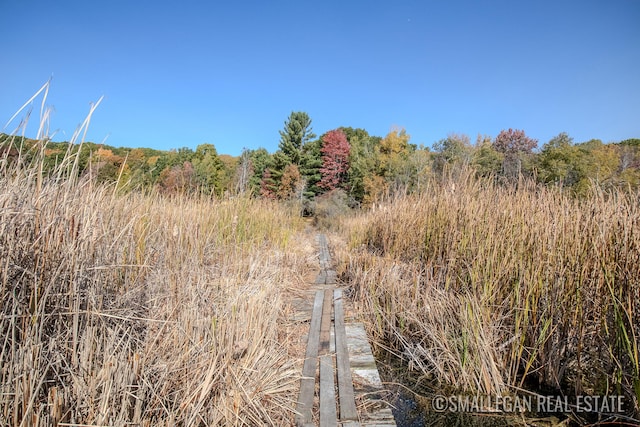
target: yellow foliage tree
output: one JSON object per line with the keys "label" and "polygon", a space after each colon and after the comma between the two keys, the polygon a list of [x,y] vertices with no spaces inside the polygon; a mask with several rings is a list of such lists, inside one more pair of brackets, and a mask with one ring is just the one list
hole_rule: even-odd
{"label": "yellow foliage tree", "polygon": [[411,151],[411,147],[409,144],[410,137],[404,129],[393,129],[381,140],[379,148],[380,152],[379,158],[381,175],[387,178],[394,178],[404,167]]}
{"label": "yellow foliage tree", "polygon": [[369,207],[376,203],[381,199],[383,195],[387,193],[389,184],[382,176],[376,175],[367,176],[363,179],[364,185],[365,194],[362,202],[365,207]]}

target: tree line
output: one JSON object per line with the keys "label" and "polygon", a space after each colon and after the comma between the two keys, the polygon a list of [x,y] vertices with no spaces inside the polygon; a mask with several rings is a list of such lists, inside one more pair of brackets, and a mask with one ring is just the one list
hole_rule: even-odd
{"label": "tree line", "polygon": [[577,143],[566,133],[561,133],[539,147],[537,141],[518,129],[504,129],[496,137],[478,136],[474,142],[465,134],[451,134],[433,144],[432,148],[410,144],[410,137],[404,129],[393,129],[384,137],[370,135],[364,128],[339,127],[318,136],[313,131],[311,118],[304,112],[292,112],[284,123],[277,151],[271,154],[264,148],[244,150],[240,156],[220,155],[213,144],[200,144],[195,150],[188,148],[166,151],[144,148],[118,148],[96,143],[70,144],[63,142],[40,141],[0,134],[0,161],[9,162],[16,160],[30,162],[40,158],[45,173],[59,172],[65,158],[74,155],[77,165],[72,172],[102,183],[114,183],[124,191],[155,189],[162,193],[209,194],[222,197],[242,194],[277,200],[311,201],[320,196],[340,192],[351,206],[367,206],[386,196],[401,192],[416,192],[430,179],[468,167],[473,168],[479,176],[492,176],[499,180],[512,181],[527,177],[548,185],[562,186],[577,196],[586,195],[594,185],[601,187],[621,187],[634,191],[640,184],[640,139],[630,139],[618,142],[606,143],[596,139]]}

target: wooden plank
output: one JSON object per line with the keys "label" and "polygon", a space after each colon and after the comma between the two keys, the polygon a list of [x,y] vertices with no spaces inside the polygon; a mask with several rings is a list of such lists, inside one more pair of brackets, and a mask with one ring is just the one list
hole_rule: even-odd
{"label": "wooden plank", "polygon": [[330,349],[331,315],[332,311],[333,293],[331,289],[324,289],[324,302],[322,312],[322,317],[320,329],[320,343],[319,354],[322,355],[328,353]]}
{"label": "wooden plank", "polygon": [[362,323],[350,323],[345,325],[346,334],[350,356],[350,362],[352,369],[352,375],[356,380],[358,387],[355,392],[358,397],[367,401],[367,405],[361,408],[360,417],[361,425],[370,427],[377,426],[396,426],[394,417],[387,403],[382,400],[374,399],[373,394],[384,390],[364,326]]}
{"label": "wooden plank", "polygon": [[316,372],[318,364],[318,354],[323,307],[324,295],[323,291],[317,291],[315,297],[308,338],[304,364],[300,386],[300,393],[296,409],[297,413],[296,418],[296,425],[303,426],[312,422],[312,412],[315,387]]}
{"label": "wooden plank", "polygon": [[319,260],[319,266],[321,270],[325,270],[330,267],[330,261],[328,258],[324,257],[322,253],[320,253]]}
{"label": "wooden plank", "polygon": [[335,393],[334,374],[334,365],[332,355],[328,353],[320,356],[320,427],[337,427],[337,417]]}
{"label": "wooden plank", "polygon": [[318,274],[315,281],[315,284],[326,284],[326,279],[327,275],[325,270],[323,270],[318,273]]}
{"label": "wooden plank", "polygon": [[340,419],[352,421],[358,420],[358,415],[356,407],[351,371],[349,354],[346,337],[342,291],[337,288],[334,292],[334,305],[336,357],[339,399],[340,407]]}
{"label": "wooden plank", "polygon": [[325,269],[329,267],[330,259],[330,255],[326,238],[327,237],[323,234],[318,235],[319,251],[319,260],[321,269]]}
{"label": "wooden plank", "polygon": [[337,275],[336,271],[332,270],[326,270],[326,278],[325,280],[326,284],[335,284],[337,280]]}
{"label": "wooden plank", "polygon": [[333,357],[330,353],[331,323],[333,292],[331,289],[325,289],[323,295],[324,300],[322,312],[322,317],[320,329],[320,346],[319,350],[320,360],[320,426],[337,426],[337,415],[335,395],[335,375]]}
{"label": "wooden plank", "polygon": [[319,234],[317,237],[320,248],[324,247],[322,246],[327,246],[327,242],[326,237],[324,234]]}

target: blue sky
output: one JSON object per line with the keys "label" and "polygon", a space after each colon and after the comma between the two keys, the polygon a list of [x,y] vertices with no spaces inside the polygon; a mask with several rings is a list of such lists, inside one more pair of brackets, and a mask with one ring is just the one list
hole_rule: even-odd
{"label": "blue sky", "polygon": [[[56,1],[6,0],[0,1],[0,37],[0,127],[52,76],[48,102],[55,109],[51,122],[55,141],[69,140],[89,110],[89,104],[105,96],[92,119],[87,139],[112,145],[166,149],[213,143],[220,153],[238,155],[243,147],[276,150],[282,126],[291,111],[306,111],[313,120],[313,129],[318,135],[340,126],[360,127],[382,137],[394,126],[404,127],[414,143],[428,146],[454,132],[468,134],[473,142],[478,134],[494,137],[504,128],[519,128],[542,143],[565,131],[579,143],[596,137],[608,143],[640,135],[640,0],[548,0],[526,1],[507,0],[289,1]],[[34,122],[27,133],[33,135],[37,130]],[[12,131],[15,121],[3,130]]]}

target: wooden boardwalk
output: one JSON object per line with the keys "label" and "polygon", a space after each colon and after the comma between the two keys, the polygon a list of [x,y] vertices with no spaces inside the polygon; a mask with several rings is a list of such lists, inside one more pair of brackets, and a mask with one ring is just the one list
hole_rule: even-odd
{"label": "wooden boardwalk", "polygon": [[[320,271],[315,282],[317,289],[315,293],[297,406],[296,425],[301,426],[341,426],[345,427],[368,426],[396,426],[393,416],[387,405],[379,400],[373,404],[366,401],[368,395],[375,396],[371,391],[382,391],[382,386],[363,326],[359,324],[346,324],[342,291],[336,288],[336,272],[332,269],[327,241],[325,235],[318,235]],[[354,378],[361,391],[354,389]]]}

